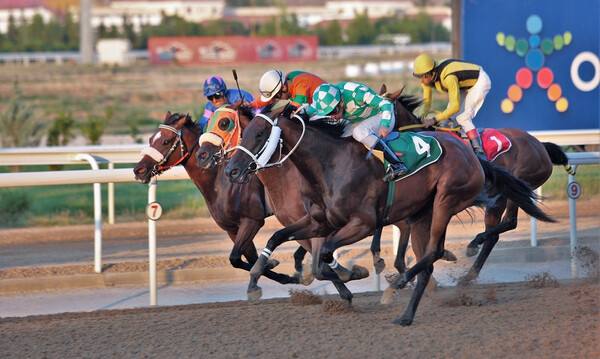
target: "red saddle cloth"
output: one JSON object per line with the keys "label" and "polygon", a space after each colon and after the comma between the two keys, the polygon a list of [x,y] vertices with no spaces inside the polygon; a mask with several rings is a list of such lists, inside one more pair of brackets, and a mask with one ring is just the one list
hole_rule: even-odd
{"label": "red saddle cloth", "polygon": [[[508,151],[511,148],[512,144],[508,138],[503,134],[499,131],[495,129],[487,128],[480,132],[480,135],[484,149],[486,153],[488,161],[492,161],[496,158],[501,154]],[[455,132],[450,132],[458,137],[462,139],[465,144],[471,147],[470,142],[458,136]]]}

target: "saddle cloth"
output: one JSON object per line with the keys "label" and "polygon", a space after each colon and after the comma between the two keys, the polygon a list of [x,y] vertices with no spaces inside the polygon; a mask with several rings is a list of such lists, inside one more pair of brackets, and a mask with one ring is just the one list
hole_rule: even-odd
{"label": "saddle cloth", "polygon": [[[409,170],[406,174],[396,180],[400,180],[410,176],[417,172],[421,169],[437,161],[443,153],[442,147],[435,138],[412,132],[406,132],[400,133],[394,132],[386,140],[387,144],[394,153],[402,160]],[[373,150],[373,154],[384,163],[387,169],[388,162],[384,160],[382,151]]]}
{"label": "saddle cloth", "polygon": [[[512,144],[506,136],[496,129],[487,128],[479,131],[482,143],[487,156],[488,161],[492,162],[495,159],[501,154],[506,152],[511,149]],[[447,131],[447,133],[450,133],[460,138],[467,145],[471,147],[469,140],[461,137],[455,132],[451,132]]]}

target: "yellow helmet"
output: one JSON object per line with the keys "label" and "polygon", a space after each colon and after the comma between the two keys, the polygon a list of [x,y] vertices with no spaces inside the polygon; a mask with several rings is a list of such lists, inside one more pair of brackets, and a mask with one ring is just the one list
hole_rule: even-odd
{"label": "yellow helmet", "polygon": [[435,68],[435,61],[430,55],[426,54],[420,54],[414,61],[413,71],[413,75],[419,77],[426,74],[431,71]]}

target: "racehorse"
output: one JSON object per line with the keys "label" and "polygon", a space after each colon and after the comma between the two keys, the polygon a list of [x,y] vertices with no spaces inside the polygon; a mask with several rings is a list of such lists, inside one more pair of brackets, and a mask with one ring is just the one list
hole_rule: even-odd
{"label": "racehorse", "polygon": [[[163,122],[157,131],[149,140],[149,147],[142,150],[143,157],[133,170],[137,181],[148,184],[152,178],[179,164],[183,165],[190,178],[203,195],[208,209],[216,223],[226,232],[234,244],[229,259],[233,267],[248,271],[258,258],[253,239],[258,231],[264,224],[264,220],[267,214],[265,204],[264,189],[260,181],[254,179],[244,186],[231,183],[223,173],[223,169],[220,165],[208,170],[198,167],[195,160],[190,160],[195,154],[201,131],[189,115],[167,112]],[[279,262],[271,261],[268,266],[265,276],[282,284],[299,283],[299,275],[290,276],[271,271]],[[242,260],[242,255],[246,258],[247,262]]]}
{"label": "racehorse", "polygon": [[[224,106],[217,110],[206,126],[206,132],[199,138],[199,147],[196,153],[198,167],[209,169],[220,164],[233,154],[232,148],[239,144],[239,130],[245,128],[252,119],[253,115],[250,109],[241,105],[241,100],[237,103]],[[272,168],[266,168],[261,171],[257,172],[257,176],[264,186],[269,200],[270,207],[276,217],[284,226],[289,225],[306,215],[300,190],[302,178],[299,172],[291,161],[285,161]],[[303,241],[302,245],[294,254],[296,272],[303,273],[302,280],[305,285],[312,279],[307,272],[302,270],[302,259],[306,253],[306,249],[311,250],[309,241]],[[385,265],[378,249],[373,255],[373,262],[377,273],[381,272]],[[258,292],[253,292],[248,295],[257,299],[262,295],[259,288]],[[375,232],[381,236],[381,227]]]}
{"label": "racehorse", "polygon": [[[312,238],[320,239],[312,242],[313,268],[322,274],[330,267],[343,282],[364,278],[365,274],[360,268],[346,269],[334,260],[333,253],[339,247],[351,244],[372,234],[379,225],[393,223],[408,219],[411,229],[413,249],[419,262],[403,274],[397,284],[400,288],[417,275],[417,284],[406,311],[394,322],[403,325],[410,325],[433,269],[433,263],[443,256],[446,229],[451,217],[474,204],[483,205],[490,199],[483,190],[486,183],[492,196],[496,190],[514,201],[529,214],[543,221],[554,221],[534,205],[534,197],[527,184],[511,175],[506,171],[480,159],[458,139],[446,133],[426,132],[429,142],[425,142],[424,136],[413,136],[414,151],[425,157],[437,146],[439,158],[395,183],[395,191],[392,208],[386,209],[388,185],[381,180],[384,174],[382,163],[374,158],[365,159],[368,151],[363,145],[353,140],[334,137],[322,130],[306,125],[300,116],[291,114],[297,109],[290,105],[278,107],[269,105],[245,128],[240,145],[225,169],[225,173],[236,183],[243,183],[251,173],[263,166],[261,159],[270,158],[281,140],[284,152],[303,175],[301,191],[308,214],[293,224],[275,232],[250,272],[249,292],[254,289],[272,251],[284,241]],[[343,299],[350,300],[346,286],[337,289]]]}
{"label": "racehorse", "polygon": [[[525,131],[515,128],[503,128],[496,130],[510,141],[510,147],[503,152],[494,155],[490,149],[500,145],[500,140],[494,136],[494,146],[483,145],[488,153],[488,159],[493,165],[505,168],[516,177],[528,183],[532,191],[547,181],[551,174],[553,165],[562,165],[568,173],[574,174],[566,155],[558,145],[548,142],[541,142]],[[499,234],[515,229],[517,224],[518,205],[501,195],[494,204],[486,208],[485,217],[485,231],[477,235],[468,245],[466,253],[469,257],[477,254],[479,245],[483,244],[481,251],[464,279],[469,280],[477,278],[483,266],[491,251],[499,239]],[[401,129],[422,129],[421,122],[412,112],[420,105],[421,101],[410,95],[401,95],[402,90],[384,96],[394,103],[395,110],[396,124]],[[380,93],[387,93],[385,85],[381,88]],[[405,258],[399,255],[397,260]]]}

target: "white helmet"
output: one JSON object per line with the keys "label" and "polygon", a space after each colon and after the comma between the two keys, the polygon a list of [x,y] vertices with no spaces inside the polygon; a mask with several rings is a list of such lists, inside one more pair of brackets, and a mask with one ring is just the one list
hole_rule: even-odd
{"label": "white helmet", "polygon": [[259,91],[261,94],[261,100],[265,102],[271,100],[274,96],[278,94],[281,89],[285,79],[283,72],[278,70],[270,70],[263,75],[260,80],[259,85]]}

